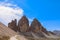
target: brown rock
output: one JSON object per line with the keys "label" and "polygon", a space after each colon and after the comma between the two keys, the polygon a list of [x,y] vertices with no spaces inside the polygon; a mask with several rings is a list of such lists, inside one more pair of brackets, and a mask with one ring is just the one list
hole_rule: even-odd
{"label": "brown rock", "polygon": [[41,29],[41,31],[48,35],[49,35],[47,30],[42,26]]}
{"label": "brown rock", "polygon": [[8,23],[8,27],[14,30],[15,31],[17,31],[17,20],[15,19],[16,20],[12,20],[12,22]]}
{"label": "brown rock", "polygon": [[43,32],[47,34],[48,33],[46,29],[42,26],[40,22],[35,18],[31,24],[30,30],[36,33]]}
{"label": "brown rock", "polygon": [[23,16],[18,22],[18,30],[21,32],[26,32],[29,28],[29,22],[27,18],[25,17],[27,16]]}
{"label": "brown rock", "polygon": [[25,17],[27,16],[23,16],[18,22],[18,27],[17,24],[17,20],[15,19],[16,20],[11,20],[13,21],[9,23],[8,26],[10,28],[14,30],[15,31],[17,31],[21,33],[31,33],[32,32],[36,34],[36,35],[40,34],[38,35],[44,36],[43,33],[48,34],[48,32],[41,24],[36,18],[33,20],[29,28],[29,20]]}
{"label": "brown rock", "polygon": [[37,19],[34,19],[33,22],[32,22],[30,27],[31,31],[35,32],[39,32],[41,28],[40,27],[41,25]]}

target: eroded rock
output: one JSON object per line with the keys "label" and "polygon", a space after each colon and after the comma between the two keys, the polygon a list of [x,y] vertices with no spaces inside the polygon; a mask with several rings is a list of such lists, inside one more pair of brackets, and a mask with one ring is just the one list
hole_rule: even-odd
{"label": "eroded rock", "polygon": [[21,32],[26,32],[28,30],[29,26],[29,22],[27,18],[25,17],[27,16],[23,16],[18,22],[18,30]]}
{"label": "eroded rock", "polygon": [[14,30],[15,31],[17,31],[17,20],[15,19],[16,20],[12,20],[12,22],[8,23],[8,27]]}

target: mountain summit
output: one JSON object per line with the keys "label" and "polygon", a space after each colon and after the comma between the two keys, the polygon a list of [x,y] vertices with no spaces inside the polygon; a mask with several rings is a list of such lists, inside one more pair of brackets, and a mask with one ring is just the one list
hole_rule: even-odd
{"label": "mountain summit", "polygon": [[29,26],[29,21],[26,16],[23,16],[18,22],[18,31],[22,32],[26,32],[28,30]]}

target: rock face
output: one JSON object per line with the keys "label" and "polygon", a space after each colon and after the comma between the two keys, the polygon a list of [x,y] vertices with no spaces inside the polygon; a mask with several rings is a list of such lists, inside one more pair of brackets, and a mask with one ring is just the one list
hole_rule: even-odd
{"label": "rock face", "polygon": [[[14,30],[14,31],[18,31],[19,33],[23,33],[25,36],[25,34],[29,36],[32,35],[33,32],[34,34],[42,37],[46,37],[43,35],[43,33],[48,34],[48,32],[41,24],[36,18],[32,21],[31,25],[29,27],[29,21],[26,16],[23,16],[18,22],[18,26],[17,24],[17,20],[16,19],[8,24],[8,27]],[[32,32],[32,33],[31,34],[31,32]],[[29,34],[28,35],[28,33],[29,33]]]}
{"label": "rock face", "polygon": [[34,19],[33,22],[32,21],[30,28],[31,26],[31,31],[35,32],[39,32],[41,28],[41,24],[39,23],[37,19]]}
{"label": "rock face", "polygon": [[48,35],[49,35],[47,30],[42,26],[41,29],[41,31],[47,34]]}
{"label": "rock face", "polygon": [[15,31],[17,31],[17,20],[15,19],[16,20],[11,20],[13,21],[9,23],[8,26],[10,28],[14,30]]}
{"label": "rock face", "polygon": [[47,32],[47,30],[43,27],[39,21],[35,18],[31,24],[31,26],[30,27],[33,32]]}
{"label": "rock face", "polygon": [[43,32],[47,34],[48,34],[47,30],[43,27],[39,21],[35,18],[32,22],[28,31],[30,31],[34,33],[36,35],[40,37],[45,37],[43,33]]}
{"label": "rock face", "polygon": [[35,18],[31,24],[30,30],[36,33],[40,33],[43,32],[47,34],[48,34],[48,31],[43,27],[39,21]]}
{"label": "rock face", "polygon": [[27,18],[25,17],[27,16],[23,16],[18,22],[18,30],[21,32],[26,32],[28,30],[29,26],[29,22]]}

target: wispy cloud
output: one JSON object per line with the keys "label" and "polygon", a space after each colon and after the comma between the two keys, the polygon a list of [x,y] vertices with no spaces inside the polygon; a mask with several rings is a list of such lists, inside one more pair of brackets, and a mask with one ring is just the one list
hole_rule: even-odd
{"label": "wispy cloud", "polygon": [[[12,20],[17,19],[17,20],[21,18],[23,14],[23,10],[18,6],[15,4],[9,3],[8,1],[10,0],[6,0],[2,2],[0,0],[0,16],[1,22],[6,22],[4,23],[8,24],[8,22],[10,22]],[[19,15],[21,16],[18,16]],[[2,20],[3,20],[4,21],[2,21]]]}

